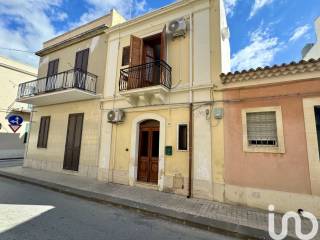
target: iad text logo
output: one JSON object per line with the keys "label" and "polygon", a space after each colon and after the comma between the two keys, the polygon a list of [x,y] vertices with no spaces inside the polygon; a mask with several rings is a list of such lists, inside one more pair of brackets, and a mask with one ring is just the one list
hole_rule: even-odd
{"label": "iad text logo", "polygon": [[268,224],[268,229],[270,237],[275,240],[281,240],[285,238],[288,234],[288,221],[290,218],[294,219],[295,223],[295,232],[297,237],[302,240],[310,240],[315,237],[318,231],[318,223],[316,217],[311,213],[304,211],[301,212],[302,217],[306,218],[310,220],[312,224],[312,231],[307,234],[302,233],[301,228],[302,228],[301,219],[300,215],[296,212],[290,211],[283,215],[282,220],[282,229],[280,234],[275,233],[275,216],[274,212],[275,208],[274,205],[269,205]]}

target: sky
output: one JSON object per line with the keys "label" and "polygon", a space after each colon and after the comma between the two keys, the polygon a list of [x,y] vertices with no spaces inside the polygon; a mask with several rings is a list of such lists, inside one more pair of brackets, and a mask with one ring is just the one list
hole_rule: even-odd
{"label": "sky", "polygon": [[[224,0],[231,35],[230,36],[232,71],[254,68],[297,61],[301,60],[301,49],[308,43],[312,43],[316,41],[314,26],[314,21],[320,14],[320,0]],[[0,55],[9,57],[30,65],[37,67],[39,59],[32,53],[41,49],[43,42],[66,31],[106,14],[113,8],[117,10],[128,19],[133,18],[174,2],[176,0],[0,0]],[[21,50],[16,51],[11,49]]]}

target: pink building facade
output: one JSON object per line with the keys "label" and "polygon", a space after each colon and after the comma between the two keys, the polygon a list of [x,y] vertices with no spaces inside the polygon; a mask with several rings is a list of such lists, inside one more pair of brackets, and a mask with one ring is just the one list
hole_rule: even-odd
{"label": "pink building facade", "polygon": [[320,217],[320,157],[319,148],[320,134],[319,130],[320,88],[320,61],[311,60],[291,64],[224,75],[220,75],[224,86],[223,92],[224,104],[224,164],[225,197],[226,201],[267,209],[269,204],[273,204],[279,212],[301,209],[308,210]]}

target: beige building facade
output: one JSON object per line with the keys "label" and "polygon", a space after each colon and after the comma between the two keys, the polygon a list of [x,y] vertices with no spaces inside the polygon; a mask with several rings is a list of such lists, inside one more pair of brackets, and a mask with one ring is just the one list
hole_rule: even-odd
{"label": "beige building facade", "polygon": [[214,86],[220,85],[219,73],[230,71],[230,57],[229,34],[223,2],[216,0],[185,0],[173,4],[127,22],[115,11],[100,19],[44,43],[43,49],[36,53],[40,56],[39,77],[36,81],[20,85],[18,101],[34,105],[31,131],[24,166],[29,167],[95,178],[103,181],[145,187],[189,196],[213,199],[216,191],[221,199],[220,185],[223,177],[222,165],[223,157],[218,155],[224,152],[216,145],[211,149],[211,144],[223,135],[223,127],[213,118],[212,109],[221,104],[212,105],[213,98],[221,98],[222,94],[214,91]]}
{"label": "beige building facade", "polygon": [[141,187],[193,197],[257,207],[267,210],[269,204],[274,204],[279,212],[301,208],[320,216],[319,201],[319,147],[320,137],[319,82],[320,70],[319,59],[241,72],[230,73],[230,57],[229,34],[223,0],[183,0],[126,22],[114,9],[110,14],[46,42],[37,54],[41,57],[39,67],[39,79],[19,85],[18,102],[33,104],[32,123],[24,165],[28,167],[87,177],[101,181]]}
{"label": "beige building facade", "polygon": [[[27,138],[29,126],[29,119],[31,110],[31,106],[26,104],[16,103],[15,101],[17,94],[18,85],[23,82],[36,78],[37,74],[37,69],[5,57],[0,56],[0,78],[1,82],[0,97],[0,159],[15,158],[23,158],[24,154],[25,145]],[[8,118],[13,115],[17,115],[23,118],[24,121],[19,129],[15,133],[9,126]]]}

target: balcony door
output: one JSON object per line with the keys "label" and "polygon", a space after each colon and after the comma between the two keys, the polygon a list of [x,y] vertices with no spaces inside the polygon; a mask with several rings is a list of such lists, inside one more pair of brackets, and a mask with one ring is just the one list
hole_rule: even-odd
{"label": "balcony door", "polygon": [[142,39],[132,35],[130,45],[130,64],[129,62],[130,69],[128,73],[128,90],[138,88],[151,86],[160,84],[161,76],[161,67],[160,60],[166,61],[166,25],[162,32],[158,34],[147,37]]}
{"label": "balcony door", "polygon": [[57,86],[58,68],[59,63],[59,59],[56,59],[49,62],[48,67],[47,76],[45,84],[45,91],[48,92],[53,91],[58,88],[60,87],[58,86]]}
{"label": "balcony door", "polygon": [[76,87],[80,89],[86,89],[86,80],[88,64],[89,50],[90,49],[85,49],[81,51],[79,51],[76,53],[75,66],[75,83],[74,81],[75,87]]}
{"label": "balcony door", "polygon": [[140,181],[157,184],[158,182],[159,156],[159,136],[160,138],[159,131],[160,125],[158,121],[152,120],[148,120],[140,123],[139,144],[138,170],[137,180]]}
{"label": "balcony door", "polygon": [[79,166],[80,152],[81,142],[82,138],[82,134],[83,120],[84,115],[83,113],[79,113],[77,114],[70,114],[69,116],[67,132],[65,148],[65,152],[64,159],[63,169],[68,170],[74,171],[78,171]]}

